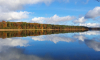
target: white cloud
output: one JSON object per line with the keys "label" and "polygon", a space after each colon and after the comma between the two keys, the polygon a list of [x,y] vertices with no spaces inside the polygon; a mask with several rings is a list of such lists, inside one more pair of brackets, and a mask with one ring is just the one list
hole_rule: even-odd
{"label": "white cloud", "polygon": [[100,35],[100,31],[88,31],[86,32],[82,32],[78,34],[82,35]]}
{"label": "white cloud", "polygon": [[21,12],[1,12],[0,15],[0,20],[19,20],[24,18],[28,18],[28,16],[29,12],[23,11],[25,12],[19,11]]}
{"label": "white cloud", "polygon": [[82,35],[76,35],[72,37],[79,39],[77,40],[83,41],[87,38],[86,37]]}
{"label": "white cloud", "polygon": [[23,11],[25,12],[19,11],[21,12],[15,12],[18,10],[22,9],[23,7],[24,6],[28,4],[33,4],[42,3],[49,4],[54,0],[0,0],[0,20],[19,20],[25,18],[29,17],[28,16],[29,12]]}
{"label": "white cloud", "polygon": [[83,23],[88,19],[86,19],[83,17],[79,18],[78,20],[72,21],[75,23]]}
{"label": "white cloud", "polygon": [[[22,9],[24,8],[22,7],[28,4],[33,4],[44,3],[48,5],[49,4],[54,1],[60,1],[67,2],[67,3],[71,0],[0,0],[0,20],[19,20],[25,18],[29,17],[28,16],[28,14],[24,12],[23,13],[20,17],[21,12],[14,12],[21,9]],[[52,16],[54,17],[47,18],[43,17],[44,18],[40,17],[36,17],[31,20],[34,22],[38,22],[33,20],[36,19],[39,21],[41,22],[39,23],[44,22],[46,21],[46,23],[53,23],[54,24],[56,22],[61,22],[62,19],[64,23],[66,19],[66,21],[74,19],[76,17],[70,16],[60,17],[56,15]],[[48,20],[48,21],[45,20],[49,19]],[[29,12],[28,11],[28,13],[29,13]],[[10,15],[10,13],[11,13],[11,14]],[[15,13],[17,14],[14,14]],[[1,19],[1,17],[2,17],[2,18]],[[51,20],[52,19],[54,20]],[[57,19],[57,20],[56,21],[56,19]]]}
{"label": "white cloud", "polygon": [[45,19],[44,17],[34,17],[32,20],[32,22],[39,23],[43,23]]}
{"label": "white cloud", "polygon": [[98,23],[86,23],[84,24],[80,24],[80,26],[84,26],[91,27],[100,27],[100,24]]}
{"label": "white cloud", "polygon": [[48,4],[52,2],[54,0],[0,0],[0,5],[1,7],[0,8],[8,10],[14,10],[12,11],[20,9],[24,6],[23,5],[31,4],[44,3]]}
{"label": "white cloud", "polygon": [[95,18],[99,16],[100,16],[100,7],[96,7],[92,10],[91,10],[88,12],[87,13],[85,16],[85,18]]}
{"label": "white cloud", "polygon": [[69,42],[74,42],[75,40],[71,38],[67,37],[62,37],[55,35],[47,35],[45,36],[40,36],[32,37],[33,40],[38,41],[44,41],[48,40],[49,41],[54,41],[52,42],[56,43],[60,41]]}
{"label": "white cloud", "polygon": [[93,40],[86,40],[85,42],[88,47],[92,48],[96,51],[100,51],[100,42],[97,42]]}
{"label": "white cloud", "polygon": [[55,14],[54,16],[48,18],[42,17],[36,17],[31,20],[31,22],[41,23],[54,24],[61,22],[64,22],[75,19],[75,17],[73,16],[68,16],[60,17]]}

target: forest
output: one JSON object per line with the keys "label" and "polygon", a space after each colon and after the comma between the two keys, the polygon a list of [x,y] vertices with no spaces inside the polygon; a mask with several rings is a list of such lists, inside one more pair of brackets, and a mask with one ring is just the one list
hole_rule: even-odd
{"label": "forest", "polygon": [[62,25],[58,25],[48,24],[44,24],[34,23],[20,22],[9,22],[4,21],[0,22],[0,29],[68,29],[68,30],[72,29],[79,30],[77,29],[84,30],[88,30],[88,27],[80,26],[74,26]]}

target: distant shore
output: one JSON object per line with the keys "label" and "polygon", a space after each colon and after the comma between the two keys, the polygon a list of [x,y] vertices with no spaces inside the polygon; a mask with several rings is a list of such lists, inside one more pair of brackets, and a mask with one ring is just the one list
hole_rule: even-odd
{"label": "distant shore", "polygon": [[15,31],[28,30],[75,30],[79,31],[80,30],[85,31],[83,30],[88,30],[88,27],[82,26],[73,26],[65,25],[61,25],[47,24],[34,23],[20,22],[9,22],[4,21],[0,22],[0,31]]}
{"label": "distant shore", "polygon": [[28,30],[87,30],[85,29],[0,29],[0,31],[17,31]]}

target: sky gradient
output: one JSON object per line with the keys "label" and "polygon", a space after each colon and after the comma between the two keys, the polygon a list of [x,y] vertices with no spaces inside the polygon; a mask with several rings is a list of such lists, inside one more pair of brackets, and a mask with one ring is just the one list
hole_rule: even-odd
{"label": "sky gradient", "polygon": [[75,25],[79,26],[82,25],[80,26],[96,27],[100,27],[100,2],[99,2],[95,0],[0,0],[0,21],[4,20],[7,21],[22,22],[40,23],[51,24],[67,25]]}

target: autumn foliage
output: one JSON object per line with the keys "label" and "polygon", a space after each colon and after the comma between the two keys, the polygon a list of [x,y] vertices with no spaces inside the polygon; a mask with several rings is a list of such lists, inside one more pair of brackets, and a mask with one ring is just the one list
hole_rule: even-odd
{"label": "autumn foliage", "polygon": [[0,29],[70,29],[68,30],[73,29],[79,30],[77,29],[86,30],[89,28],[82,26],[75,26],[61,25],[57,25],[45,24],[33,23],[19,22],[7,22],[4,21],[0,22]]}

